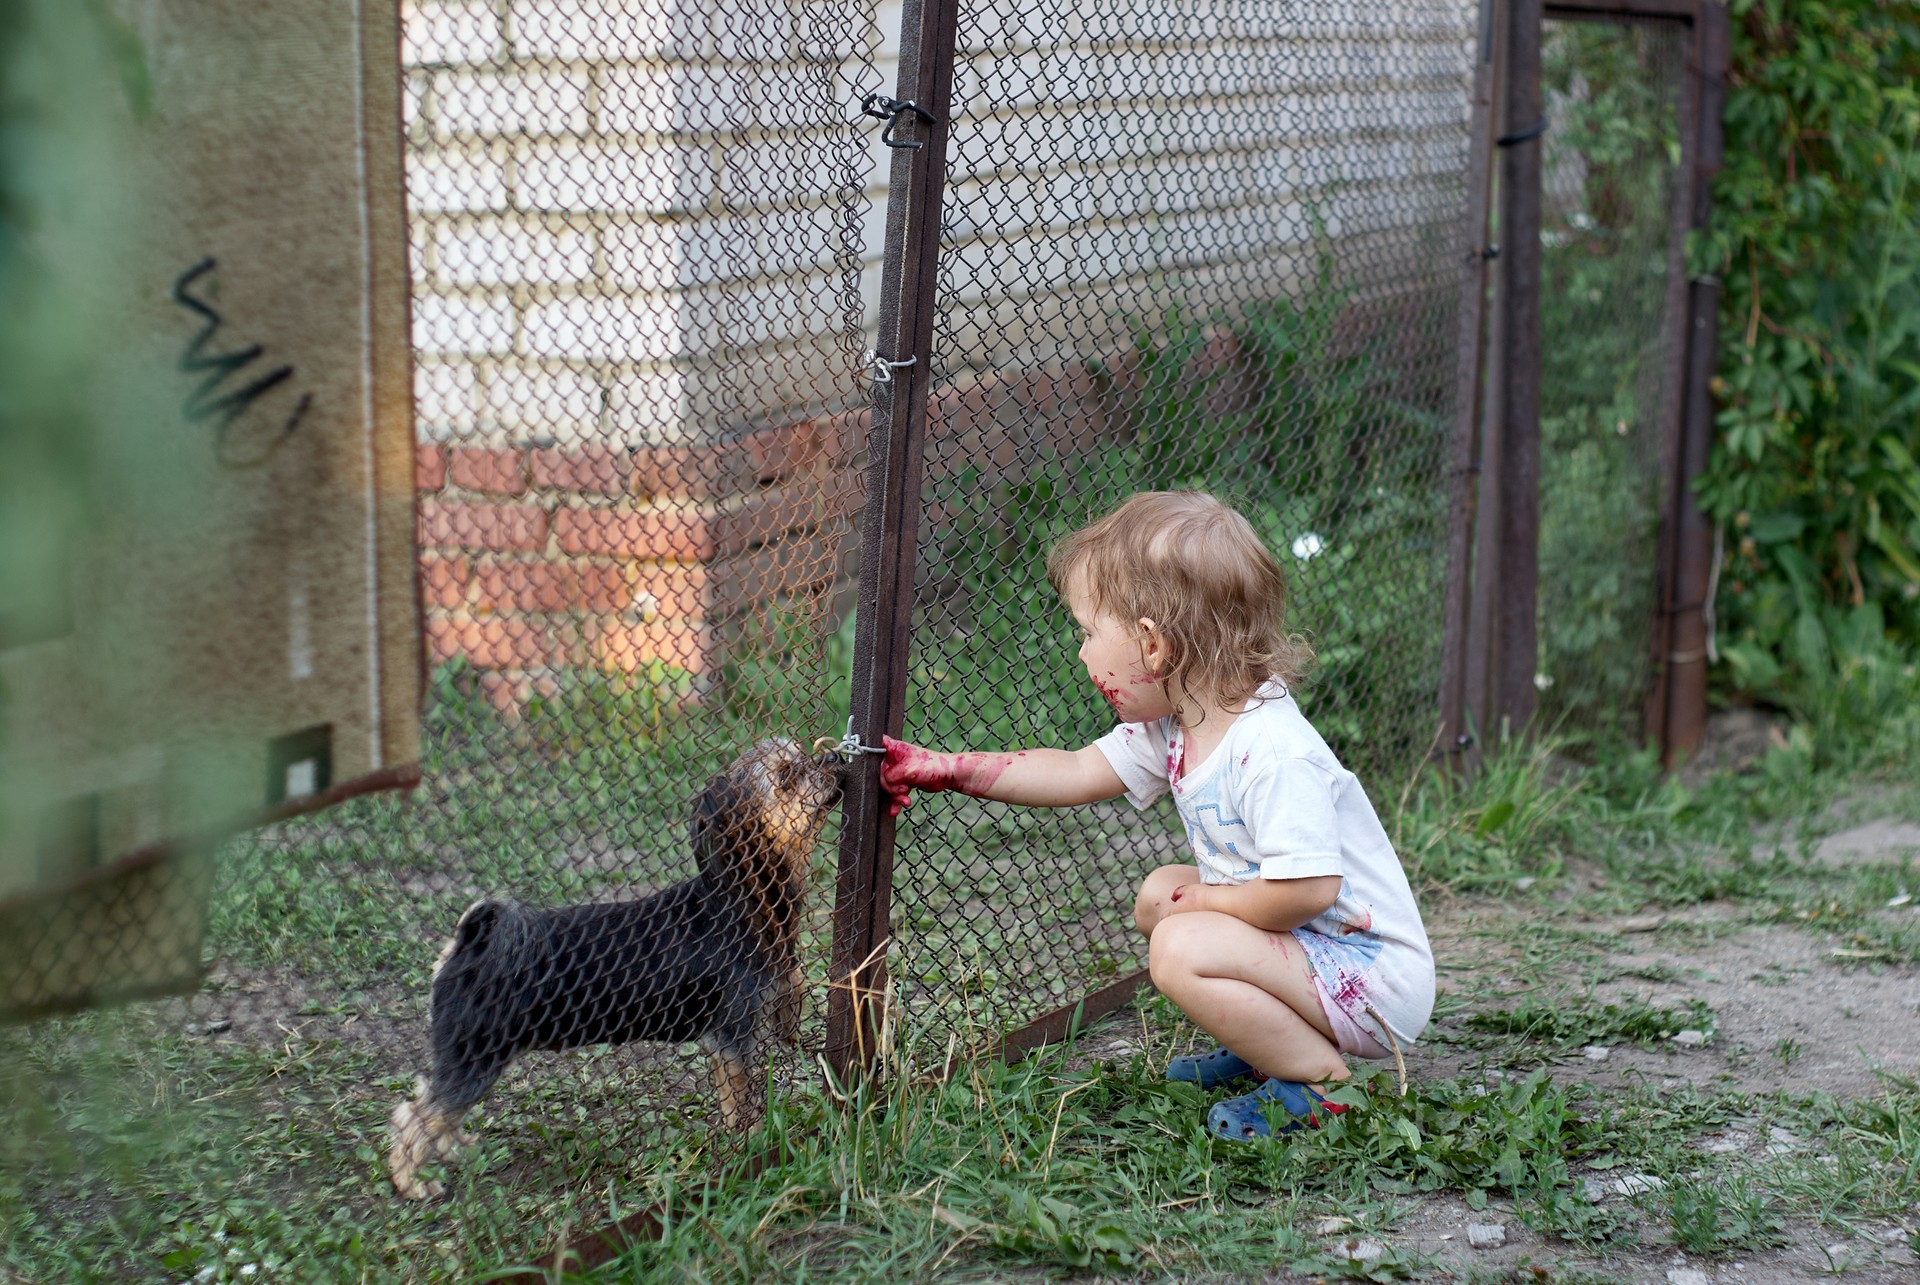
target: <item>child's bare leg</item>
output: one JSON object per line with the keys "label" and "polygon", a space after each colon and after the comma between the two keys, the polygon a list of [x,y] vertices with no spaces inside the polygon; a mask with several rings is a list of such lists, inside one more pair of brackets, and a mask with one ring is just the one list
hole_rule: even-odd
{"label": "child's bare leg", "polygon": [[1171,893],[1182,885],[1199,883],[1201,878],[1197,867],[1190,865],[1171,865],[1158,868],[1146,877],[1136,897],[1134,920],[1136,927],[1143,935],[1151,937],[1156,926],[1165,916]]}
{"label": "child's bare leg", "polygon": [[1265,931],[1230,915],[1196,910],[1164,918],[1151,932],[1150,969],[1155,986],[1207,1033],[1268,1076],[1315,1085],[1348,1078],[1349,1073],[1320,1003],[1311,968],[1301,947],[1288,933]]}

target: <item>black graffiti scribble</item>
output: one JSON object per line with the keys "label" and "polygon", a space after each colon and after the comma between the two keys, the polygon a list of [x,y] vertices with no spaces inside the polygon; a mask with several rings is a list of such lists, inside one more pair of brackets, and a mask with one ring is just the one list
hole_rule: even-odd
{"label": "black graffiti scribble", "polygon": [[232,436],[235,423],[261,397],[294,377],[294,366],[283,365],[238,388],[219,394],[220,385],[262,356],[265,348],[258,343],[212,356],[204,351],[224,321],[220,313],[202,299],[188,293],[190,285],[216,268],[216,259],[207,257],[177,277],[172,290],[172,300],[203,318],[205,323],[180,358],[179,369],[187,374],[205,373],[205,378],[185,399],[182,410],[191,423],[216,420],[215,456],[225,468],[247,468],[264,464],[294,432],[311,405],[312,394],[302,393],[275,436],[245,452],[234,446]]}

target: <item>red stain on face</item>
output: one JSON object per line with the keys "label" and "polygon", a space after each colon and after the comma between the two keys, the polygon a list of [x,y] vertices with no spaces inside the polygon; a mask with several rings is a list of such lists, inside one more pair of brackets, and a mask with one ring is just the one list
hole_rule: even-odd
{"label": "red stain on face", "polygon": [[1124,692],[1107,681],[1113,676],[1108,674],[1105,678],[1094,676],[1092,680],[1098,691],[1118,713],[1121,711]]}

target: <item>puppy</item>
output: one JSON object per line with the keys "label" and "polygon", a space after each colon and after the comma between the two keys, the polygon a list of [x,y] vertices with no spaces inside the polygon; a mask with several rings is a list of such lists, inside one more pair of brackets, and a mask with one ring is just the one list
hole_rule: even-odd
{"label": "puppy", "polygon": [[436,1198],[444,1189],[418,1172],[471,1140],[459,1123],[523,1050],[556,1050],[645,1039],[673,1043],[697,1040],[713,1058],[716,1097],[723,1125],[740,1128],[760,1113],[758,1070],[766,1033],[789,1043],[797,1033],[803,981],[797,954],[810,854],[829,810],[840,798],[839,760],[830,752],[812,757],[790,739],[758,742],[706,786],[694,808],[690,834],[697,875],[639,900],[537,909],[506,901],[482,900],[463,913],[435,968],[430,999],[432,1071],[391,1114],[389,1168],[396,1191],[410,1199]]}

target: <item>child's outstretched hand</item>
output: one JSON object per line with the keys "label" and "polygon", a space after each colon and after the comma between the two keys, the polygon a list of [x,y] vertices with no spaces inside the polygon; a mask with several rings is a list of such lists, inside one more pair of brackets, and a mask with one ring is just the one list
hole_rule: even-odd
{"label": "child's outstretched hand", "polygon": [[888,816],[895,817],[912,803],[911,790],[945,791],[956,787],[954,760],[959,756],[941,754],[883,735],[885,754],[881,764],[880,779],[888,800]]}
{"label": "child's outstretched hand", "polygon": [[895,817],[911,803],[911,790],[956,791],[978,797],[1007,797],[994,792],[1002,773],[1016,760],[1025,758],[1026,751],[1011,753],[963,752],[947,754],[931,751],[883,735],[884,756],[881,767],[881,784],[888,797],[889,815]]}

